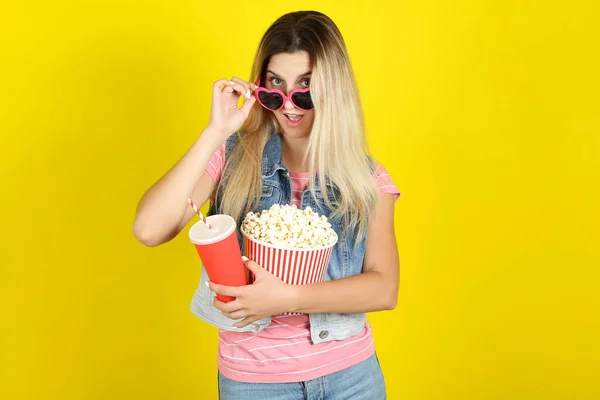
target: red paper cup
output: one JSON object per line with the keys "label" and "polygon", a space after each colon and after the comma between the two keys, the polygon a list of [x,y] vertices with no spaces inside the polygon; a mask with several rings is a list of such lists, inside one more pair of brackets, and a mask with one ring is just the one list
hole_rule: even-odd
{"label": "red paper cup", "polygon": [[[209,229],[203,221],[196,222],[189,230],[189,236],[197,251],[210,280],[215,283],[228,286],[242,286],[247,284],[246,272],[246,268],[241,257],[241,253],[236,234],[236,224],[233,218],[227,215],[214,215],[206,218],[208,224],[213,228]],[[217,294],[217,298],[221,301],[228,302],[236,298]]]}
{"label": "red paper cup", "polygon": [[[331,245],[322,247],[305,249],[293,248],[287,248],[266,243],[256,240],[247,235],[242,228],[244,255],[258,264],[287,284],[296,285],[302,285],[320,282],[324,279],[327,269],[333,248],[337,242],[337,236],[335,242]],[[286,315],[298,314],[296,313],[283,313]],[[251,282],[255,278],[251,274]]]}

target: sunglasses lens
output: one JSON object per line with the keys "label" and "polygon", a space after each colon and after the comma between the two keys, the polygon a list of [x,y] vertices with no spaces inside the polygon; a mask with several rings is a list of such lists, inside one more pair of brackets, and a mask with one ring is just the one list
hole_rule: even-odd
{"label": "sunglasses lens", "polygon": [[259,91],[258,94],[258,98],[263,106],[271,110],[278,110],[283,104],[283,98],[280,94],[276,93],[271,93],[263,91]]}
{"label": "sunglasses lens", "polygon": [[315,107],[314,106],[310,95],[310,91],[306,91],[308,92],[298,92],[293,94],[292,96],[292,100],[295,105],[299,108],[305,110],[310,110]]}

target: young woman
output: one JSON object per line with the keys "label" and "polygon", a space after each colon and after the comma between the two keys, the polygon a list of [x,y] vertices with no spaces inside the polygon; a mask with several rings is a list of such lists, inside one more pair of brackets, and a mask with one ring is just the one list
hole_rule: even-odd
{"label": "young woman", "polygon": [[[145,193],[139,204],[134,224],[136,239],[150,247],[172,240],[187,224],[194,214],[186,202],[191,197],[197,205],[211,200],[209,214],[224,213],[233,216],[239,225],[248,211],[260,212],[274,204],[294,204],[299,208],[310,206],[321,215],[327,216],[339,238],[333,252],[324,282],[299,286],[287,285],[252,261],[246,261],[247,268],[255,274],[255,283],[241,287],[227,287],[209,282],[203,269],[201,283],[192,300],[192,311],[202,319],[220,328],[218,360],[220,399],[362,399],[377,400],[386,398],[385,383],[375,350],[372,332],[364,313],[392,309],[396,306],[399,282],[399,263],[394,230],[394,203],[400,194],[385,169],[371,158],[368,151],[359,94],[343,38],[333,21],[321,12],[303,11],[282,15],[264,34],[255,58],[249,83],[237,77],[215,81],[209,125],[179,162]],[[224,304],[213,297],[215,293],[234,296],[236,300]],[[245,97],[244,105],[238,109],[239,96]],[[287,311],[301,314],[280,316]]]}

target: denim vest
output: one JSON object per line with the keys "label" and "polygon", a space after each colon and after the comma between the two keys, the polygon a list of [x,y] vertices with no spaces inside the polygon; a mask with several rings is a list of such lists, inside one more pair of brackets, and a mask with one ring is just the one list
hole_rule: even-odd
{"label": "denim vest", "polygon": [[[366,238],[357,244],[355,236],[351,231],[345,232],[342,225],[343,218],[330,218],[332,211],[326,204],[316,177],[316,201],[308,188],[302,193],[301,208],[309,206],[320,215],[326,215],[338,236],[338,241],[333,250],[326,274],[325,280],[334,280],[356,275],[362,272],[366,243]],[[268,209],[275,204],[291,204],[292,186],[289,172],[282,163],[281,136],[273,135],[268,141],[263,152],[262,169],[262,193],[259,204],[251,211],[258,212]],[[313,344],[333,340],[343,340],[358,333],[366,323],[366,313],[351,314],[320,313],[309,314],[311,337]],[[268,326],[271,321],[270,316],[240,329],[231,326],[239,320],[229,319],[213,306],[212,301],[214,294],[205,284],[208,278],[203,267],[200,285],[194,295],[191,306],[191,311],[202,320],[223,330],[236,331],[252,331],[257,332]],[[237,144],[237,133],[226,142],[226,159]],[[337,188],[332,184],[327,182],[331,204],[335,208]],[[220,213],[219,206],[220,198],[218,197],[211,204],[208,215]],[[243,245],[242,236],[239,228],[244,216],[237,223],[237,232],[240,249]]]}

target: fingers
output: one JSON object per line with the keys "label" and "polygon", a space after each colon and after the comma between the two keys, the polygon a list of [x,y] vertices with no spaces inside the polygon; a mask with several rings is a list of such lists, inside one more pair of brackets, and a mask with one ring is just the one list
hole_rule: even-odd
{"label": "fingers", "polygon": [[248,100],[250,100],[252,92],[256,89],[257,86],[253,84],[247,82],[237,77],[233,77],[230,81],[234,84],[233,86],[236,91],[242,95]]}
{"label": "fingers", "polygon": [[251,93],[250,89],[248,89],[243,85],[242,85],[235,82],[234,83],[232,87],[239,95],[244,97],[246,99],[250,99],[251,97]]}
{"label": "fingers", "polygon": [[256,102],[256,98],[255,96],[251,96],[251,98],[245,101],[243,105],[240,109],[244,114],[244,115],[248,116],[249,113],[252,107],[255,103]]}
{"label": "fingers", "polygon": [[282,280],[277,277],[254,261],[253,260],[245,259],[244,262],[246,269],[254,274],[255,282],[258,280],[265,279],[268,277],[272,277]]}
{"label": "fingers", "polygon": [[253,323],[260,319],[261,319],[261,317],[253,316],[247,316],[247,317],[233,325],[233,326],[237,328],[241,328],[245,327],[245,326]]}
{"label": "fingers", "polygon": [[247,99],[251,99],[251,89],[249,83],[239,78],[234,76],[231,80],[232,83],[233,81],[233,86],[236,91],[242,95]]}
{"label": "fingers", "polygon": [[218,80],[213,84],[213,88],[214,94],[218,94],[222,92],[225,93],[230,93],[237,92],[241,96],[246,96],[246,89],[244,86],[223,78]]}
{"label": "fingers", "polygon": [[231,81],[233,90],[234,90],[246,99],[246,100],[240,110],[244,113],[247,117],[249,113],[256,100],[252,93],[257,87],[255,84],[247,82],[237,77],[233,77]]}
{"label": "fingers", "polygon": [[259,274],[264,270],[261,266],[254,261],[252,260],[247,259],[243,261],[247,269],[256,274],[258,273]]}
{"label": "fingers", "polygon": [[225,85],[230,84],[230,81],[224,78],[223,78],[214,82],[213,87],[215,89],[221,89],[221,87]]}
{"label": "fingers", "polygon": [[232,319],[240,319],[247,316],[247,311],[244,310],[238,300],[231,301],[226,303],[219,300],[215,296],[213,301],[214,306],[226,317]]}
{"label": "fingers", "polygon": [[238,311],[230,312],[222,312],[222,316],[223,315],[228,318],[235,320],[237,320],[246,317],[247,315],[246,311],[242,310],[236,310]]}
{"label": "fingers", "polygon": [[215,94],[218,94],[219,92],[230,93],[236,92],[238,95],[243,96],[246,100],[250,100],[250,104],[247,105],[244,111],[248,112],[254,103],[252,93],[258,86],[253,83],[247,82],[237,77],[234,77],[230,80],[224,79],[220,79],[213,83],[213,90]]}
{"label": "fingers", "polygon": [[240,287],[228,286],[227,286],[216,284],[212,282],[208,282],[209,288],[214,292],[225,296],[236,297],[236,298],[240,296],[241,292]]}
{"label": "fingers", "polygon": [[220,92],[222,90],[223,86],[230,85],[230,81],[226,79],[222,78],[224,79],[220,79],[214,82],[213,87],[213,92],[216,93]]}
{"label": "fingers", "polygon": [[220,301],[216,296],[213,299],[213,303],[215,307],[216,308],[220,311],[226,313],[230,313],[236,311],[238,311],[242,309],[242,307],[239,300],[238,299],[228,302],[224,302]]}

